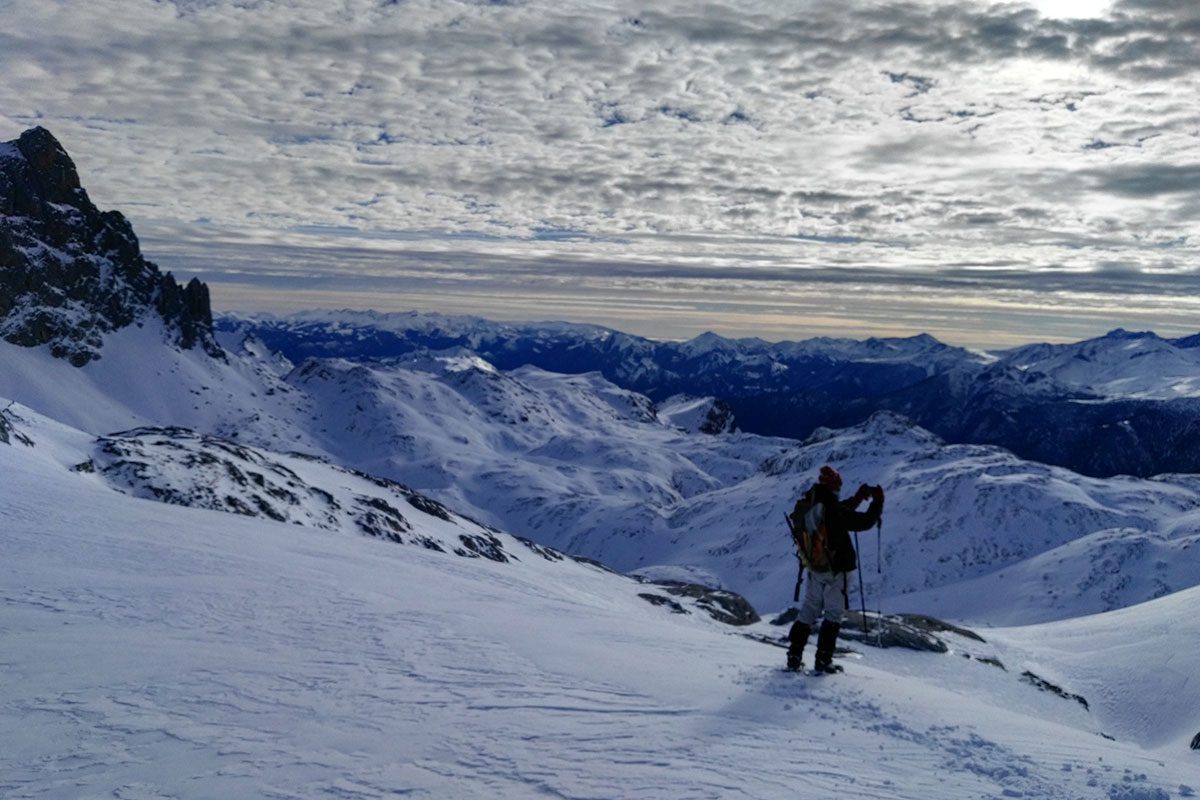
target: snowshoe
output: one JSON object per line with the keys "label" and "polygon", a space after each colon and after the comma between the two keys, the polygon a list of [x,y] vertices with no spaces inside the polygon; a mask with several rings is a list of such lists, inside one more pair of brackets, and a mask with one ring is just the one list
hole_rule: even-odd
{"label": "snowshoe", "polygon": [[826,663],[819,663],[815,664],[811,674],[816,675],[824,675],[841,673],[844,671],[842,666],[829,662]]}

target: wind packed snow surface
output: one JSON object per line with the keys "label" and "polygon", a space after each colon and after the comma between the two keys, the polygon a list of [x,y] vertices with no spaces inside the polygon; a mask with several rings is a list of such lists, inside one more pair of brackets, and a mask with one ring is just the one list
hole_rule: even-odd
{"label": "wind packed snow surface", "polygon": [[[5,560],[0,581],[0,792],[4,798],[277,798],[281,797],[582,798],[1085,798],[1141,800],[1192,796],[1200,781],[1200,764],[1182,736],[1156,737],[1114,703],[1106,719],[1016,677],[1028,663],[1057,669],[1059,678],[1081,674],[1093,662],[1165,663],[1178,643],[1196,642],[1195,592],[1178,595],[1178,604],[1140,606],[1138,620],[1113,620],[1128,632],[1129,650],[1107,650],[1113,634],[1102,621],[1078,623],[1069,637],[1047,635],[1046,629],[1005,629],[1001,642],[952,641],[956,648],[986,648],[1007,670],[962,655],[867,649],[843,656],[845,675],[821,680],[779,671],[783,651],[698,618],[651,606],[624,589],[628,579],[587,565],[533,557],[503,564],[300,525],[136,498],[114,490],[99,472],[71,471],[94,448],[92,437],[22,412],[7,412],[0,458],[0,544]],[[1178,727],[1190,712],[1161,693],[1137,697],[1143,716],[1163,708]],[[1194,654],[1179,664],[1195,670]]]}

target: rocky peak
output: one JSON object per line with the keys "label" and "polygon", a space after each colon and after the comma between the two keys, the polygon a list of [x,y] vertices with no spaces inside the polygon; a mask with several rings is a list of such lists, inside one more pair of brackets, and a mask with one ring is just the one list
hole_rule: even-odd
{"label": "rocky peak", "polygon": [[215,358],[225,357],[213,337],[211,309],[207,287],[194,278],[185,287],[142,256],[136,235],[120,211],[99,211],[83,189],[75,165],[58,140],[45,128],[37,127],[24,132],[17,140],[0,144],[0,337],[14,344],[30,347],[48,345],[52,354],[79,367],[99,357],[104,335],[157,315],[163,321],[171,344],[187,349],[198,345]]}
{"label": "rocky peak", "polygon": [[1153,331],[1129,331],[1123,328],[1117,328],[1108,332],[1102,339],[1124,341],[1142,339],[1155,339],[1159,338]]}
{"label": "rocky peak", "polygon": [[61,145],[49,131],[41,127],[35,127],[23,133],[14,144],[30,167],[30,179],[37,195],[51,203],[79,204],[88,200],[84,193],[74,164]]}

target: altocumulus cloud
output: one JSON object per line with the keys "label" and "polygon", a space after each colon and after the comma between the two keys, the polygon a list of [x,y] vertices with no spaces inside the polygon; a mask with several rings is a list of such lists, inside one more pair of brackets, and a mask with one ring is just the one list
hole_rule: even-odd
{"label": "altocumulus cloud", "polygon": [[615,324],[653,335],[685,336],[707,328],[772,336],[931,332],[953,341],[984,344],[1085,335],[1116,323],[1194,332],[1200,305],[1168,297],[1197,296],[1199,17],[1190,3],[1124,0],[1096,18],[1057,20],[1024,5],[945,2],[511,3],[278,0],[99,0],[56,2],[13,0],[0,10],[0,131],[7,139],[33,123],[51,128],[75,156],[96,201],[130,214],[152,258],[212,280],[218,305],[241,308],[341,304],[488,312],[501,297],[508,315],[546,314]]}

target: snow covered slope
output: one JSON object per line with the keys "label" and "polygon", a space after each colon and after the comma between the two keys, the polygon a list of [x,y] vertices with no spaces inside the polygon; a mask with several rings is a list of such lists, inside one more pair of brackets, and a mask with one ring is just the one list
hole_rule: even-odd
{"label": "snow covered slope", "polygon": [[0,342],[0,396],[12,398],[48,416],[91,433],[105,433],[146,425],[178,425],[220,435],[238,432],[255,441],[290,442],[288,449],[315,448],[296,421],[304,417],[307,400],[278,377],[279,365],[269,354],[230,353],[219,361],[200,350],[182,350],[163,345],[162,324],[149,319],[141,326],[130,326],[103,338],[103,357],[79,368],[51,356],[47,348],[28,348]]}
{"label": "snow covered slope", "polygon": [[576,559],[527,539],[516,538],[462,516],[429,497],[392,481],[338,466],[309,455],[273,453],[181,428],[141,428],[92,439],[88,434],[59,424],[25,407],[0,400],[0,444],[21,445],[78,475],[93,476],[110,489],[132,496],[183,507],[206,509],[343,534],[350,532],[466,558],[518,565],[536,558],[559,564],[563,570],[600,569],[612,575],[616,592],[635,593],[652,604],[665,605],[681,614],[697,614],[728,624],[751,624],[759,618],[737,594],[696,586],[622,577],[587,559]]}
{"label": "snow covered slope", "polygon": [[[1195,649],[1179,651],[1173,640],[1196,641],[1198,620],[1182,596],[1065,628],[999,631],[996,641],[954,641],[1006,665],[1006,671],[958,654],[866,649],[844,656],[841,678],[815,680],[778,672],[782,651],[733,633],[734,629],[647,603],[624,587],[632,582],[601,569],[532,557],[515,564],[460,557],[256,517],[189,508],[114,492],[99,473],[71,470],[93,438],[50,423],[17,406],[5,414],[8,443],[0,442],[0,793],[6,798],[438,797],[1068,797],[1082,800],[1159,800],[1194,795],[1200,764],[1186,745],[1191,728],[1200,728],[1193,684],[1161,683],[1145,700],[1175,688],[1173,705],[1142,702],[1142,697],[1091,684],[1148,662],[1171,663],[1181,676],[1200,668]],[[1068,692],[1083,692],[1094,709],[1039,689],[1019,672],[1041,667]],[[1127,632],[1128,652],[1110,648],[1118,626]],[[159,432],[119,440],[157,447]]]}
{"label": "snow covered slope", "polygon": [[1190,589],[1143,604],[1103,614],[1028,627],[986,631],[989,638],[1000,644],[1010,663],[1028,669],[1089,699],[1092,717],[1112,735],[1138,741],[1150,748],[1178,746],[1199,730],[1197,711],[1200,703],[1195,677],[1200,666],[1200,649],[1196,648],[1200,589]]}

